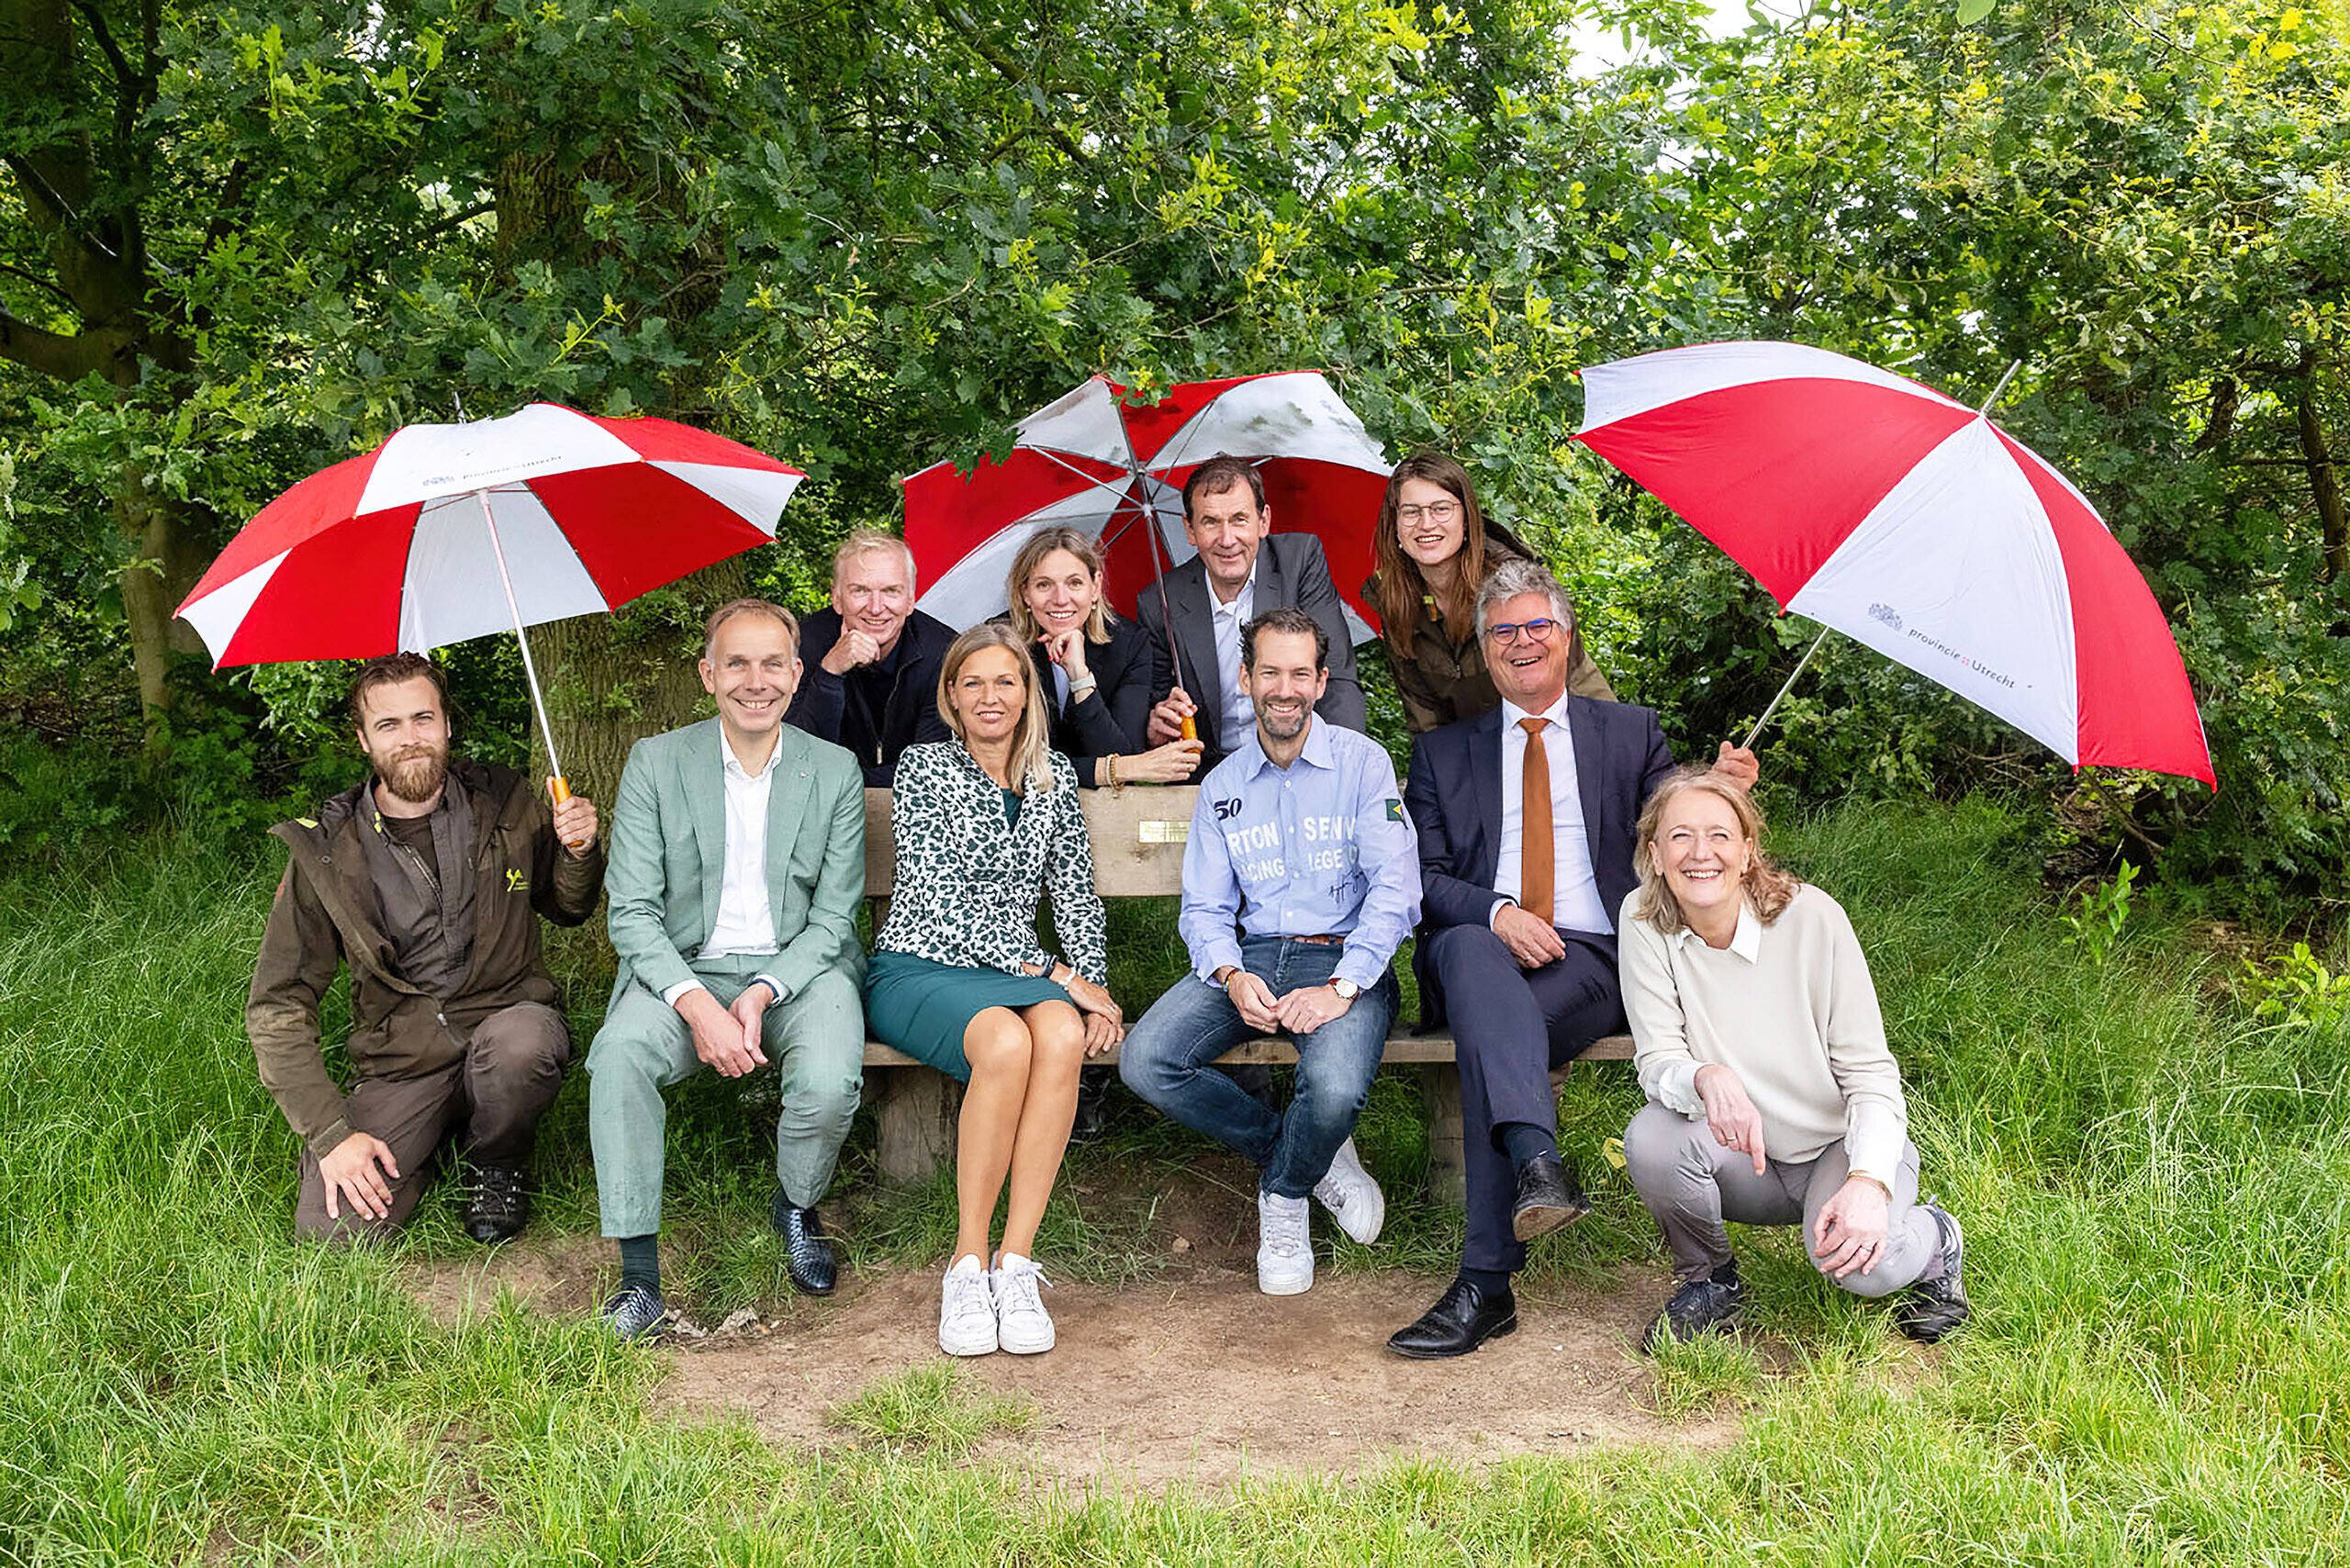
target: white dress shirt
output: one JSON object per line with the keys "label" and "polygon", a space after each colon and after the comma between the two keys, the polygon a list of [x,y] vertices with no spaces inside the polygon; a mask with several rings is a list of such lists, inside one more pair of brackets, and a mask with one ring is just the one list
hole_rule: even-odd
{"label": "white dress shirt", "polygon": [[[1556,928],[1598,934],[1613,933],[1615,924],[1599,894],[1590,857],[1574,754],[1565,715],[1570,697],[1563,695],[1539,716],[1546,720],[1544,748],[1551,792],[1554,865],[1552,924]],[[1518,901],[1523,882],[1523,786],[1528,735],[1520,722],[1533,715],[1505,700],[1502,702],[1502,834],[1494,889],[1502,896],[1489,913],[1489,923],[1506,903]]]}
{"label": "white dress shirt", "polygon": [[1241,629],[1253,616],[1255,569],[1228,605],[1218,601],[1212,579],[1208,584],[1213,637],[1224,699],[1219,729],[1220,739],[1227,752],[1237,750],[1254,728],[1254,705],[1239,679],[1242,644]]}
{"label": "white dress shirt", "polygon": [[[778,950],[767,878],[767,834],[772,774],[782,751],[778,736],[756,774],[744,767],[726,740],[722,724],[718,731],[724,791],[724,855],[719,903],[711,933],[696,958],[774,955]],[[701,988],[699,980],[680,981],[662,992],[664,1001],[673,1005],[685,992]],[[753,978],[770,985],[775,1002],[785,1000],[784,987],[764,972]]]}

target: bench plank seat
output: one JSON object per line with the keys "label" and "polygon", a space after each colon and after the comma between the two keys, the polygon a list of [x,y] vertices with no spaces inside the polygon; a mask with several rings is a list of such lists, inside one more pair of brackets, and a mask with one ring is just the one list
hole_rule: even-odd
{"label": "bench plank seat", "polygon": [[[1099,893],[1106,898],[1181,896],[1182,857],[1198,787],[1188,785],[1082,791]],[[887,1045],[868,1040],[863,1056],[868,1081],[866,1097],[878,1115],[880,1176],[890,1184],[918,1184],[951,1163],[962,1086]],[[1438,1196],[1458,1204],[1463,1192],[1462,1114],[1453,1039],[1447,1036],[1398,1034],[1385,1043],[1382,1064],[1419,1067],[1430,1119],[1429,1186]],[[866,790],[867,895],[877,903],[877,927],[894,887],[895,863],[890,820],[891,791],[872,788]],[[1298,1059],[1294,1045],[1278,1037],[1246,1041],[1219,1059],[1225,1064],[1289,1065]],[[1634,1052],[1629,1036],[1613,1036],[1595,1042],[1577,1061],[1629,1061]],[[1121,998],[1137,1015],[1150,999]],[[1105,1064],[1117,1060],[1115,1048],[1094,1060]]]}

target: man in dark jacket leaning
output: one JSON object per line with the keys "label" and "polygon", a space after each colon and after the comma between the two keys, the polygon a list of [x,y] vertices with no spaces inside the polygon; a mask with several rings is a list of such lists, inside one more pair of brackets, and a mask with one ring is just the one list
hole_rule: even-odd
{"label": "man in dark jacket leaning", "polygon": [[[310,1237],[380,1236],[404,1224],[416,1206],[435,1153],[447,1139],[465,1145],[474,1169],[464,1213],[467,1234],[485,1244],[512,1238],[527,1225],[529,1165],[538,1121],[557,1092],[571,1047],[555,986],[542,958],[537,917],[580,924],[599,902],[605,861],[593,803],[576,795],[550,811],[514,770],[450,758],[446,690],[440,670],[422,655],[406,653],[369,661],[353,682],[352,706],[359,744],[373,767],[369,780],[272,831],[291,851],[267,924],[245,1015],[263,1081],[304,1143],[295,1228]],[[322,1057],[319,1002],[342,963],[352,969],[349,1092],[337,1085]]]}

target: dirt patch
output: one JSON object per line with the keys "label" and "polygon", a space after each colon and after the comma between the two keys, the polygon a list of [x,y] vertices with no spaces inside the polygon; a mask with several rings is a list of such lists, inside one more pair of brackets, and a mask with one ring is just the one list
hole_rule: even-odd
{"label": "dirt patch", "polygon": [[[1394,1274],[1326,1276],[1304,1297],[1265,1298],[1248,1277],[1222,1271],[1125,1287],[1057,1286],[1047,1294],[1059,1343],[1044,1357],[989,1356],[964,1363],[982,1384],[1024,1397],[1035,1413],[1031,1429],[990,1439],[978,1453],[1073,1482],[1116,1478],[1151,1487],[1177,1480],[1214,1486],[1245,1471],[1353,1472],[1404,1454],[1476,1462],[1604,1442],[1719,1447],[1736,1436],[1736,1420],[1715,1413],[1674,1422],[1642,1408],[1651,1374],[1628,1346],[1662,1294],[1662,1278],[1628,1277],[1605,1294],[1540,1297],[1520,1293],[1520,1330],[1456,1361],[1410,1363],[1384,1351],[1383,1338],[1430,1305],[1441,1282]],[[679,1412],[744,1411],[772,1441],[800,1448],[847,1441],[824,1415],[876,1381],[935,1359],[936,1277],[926,1271],[896,1271],[854,1279],[817,1312],[798,1312],[769,1328],[680,1345],[659,1397]]]}
{"label": "dirt patch", "polygon": [[[1383,1339],[1431,1304],[1443,1282],[1397,1272],[1324,1273],[1307,1295],[1263,1297],[1220,1201],[1162,1216],[1191,1242],[1180,1262],[1151,1281],[1125,1285],[1056,1284],[1046,1293],[1059,1343],[1044,1357],[990,1356],[961,1363],[979,1384],[1022,1397],[1035,1414],[1029,1429],[987,1439],[976,1455],[1023,1467],[1046,1479],[1161,1486],[1176,1481],[1214,1488],[1245,1472],[1355,1473],[1404,1454],[1473,1462],[1601,1443],[1717,1448],[1736,1437],[1736,1413],[1718,1408],[1678,1419],[1654,1412],[1649,1365],[1629,1348],[1668,1287],[1662,1271],[1626,1270],[1604,1288],[1519,1292],[1520,1330],[1456,1361],[1409,1362],[1386,1353]],[[680,1416],[743,1412],[770,1441],[798,1449],[854,1443],[827,1416],[877,1382],[936,1361],[937,1276],[928,1270],[851,1270],[829,1300],[794,1299],[672,1335],[663,1351],[672,1366],[656,1399]],[[409,1271],[417,1295],[443,1322],[485,1310],[507,1290],[532,1309],[556,1315],[592,1313],[608,1244],[582,1236],[535,1241],[470,1260],[420,1260]]]}

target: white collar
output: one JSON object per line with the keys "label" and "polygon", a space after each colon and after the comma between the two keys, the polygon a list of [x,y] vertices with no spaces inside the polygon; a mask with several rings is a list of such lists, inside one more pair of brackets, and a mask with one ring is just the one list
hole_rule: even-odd
{"label": "white collar", "polygon": [[[1251,572],[1238,591],[1228,603],[1217,598],[1213,581],[1206,582],[1212,616],[1238,616],[1240,606],[1246,601],[1253,607],[1254,588],[1258,566],[1252,563]],[[1203,564],[1203,580],[1205,568]]]}
{"label": "white collar", "polygon": [[[1758,962],[1762,929],[1762,924],[1755,914],[1751,902],[1741,899],[1738,921],[1728,950],[1751,965]],[[1695,931],[1685,925],[1670,938],[1678,947],[1695,940],[1702,946],[1707,946]]]}
{"label": "white collar", "polygon": [[718,744],[723,769],[735,777],[746,779],[761,778],[771,773],[780,758],[782,749],[781,732],[779,727],[767,761],[755,774],[743,765],[727,740],[722,720],[718,731]]}
{"label": "white collar", "polygon": [[1502,707],[1505,728],[1518,728],[1521,721],[1529,717],[1540,717],[1561,728],[1566,728],[1569,695],[1562,691],[1559,699],[1552,704],[1537,714],[1522,708],[1506,699],[1502,700]]}

